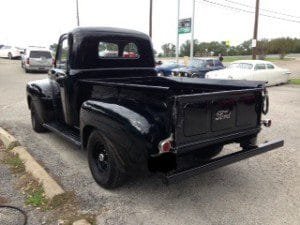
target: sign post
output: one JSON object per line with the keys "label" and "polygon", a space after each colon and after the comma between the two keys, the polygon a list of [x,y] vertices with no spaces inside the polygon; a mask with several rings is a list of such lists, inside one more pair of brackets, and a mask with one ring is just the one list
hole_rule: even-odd
{"label": "sign post", "polygon": [[[176,50],[176,61],[178,65],[179,59],[179,24],[177,26],[177,35]],[[177,5],[178,3],[177,16],[177,23],[179,23],[180,12],[180,0],[178,0]]]}
{"label": "sign post", "polygon": [[194,60],[193,59],[194,53],[194,29],[195,13],[195,0],[193,0],[193,7],[192,11],[193,9],[192,17],[191,32],[191,38],[190,53],[190,61]]}

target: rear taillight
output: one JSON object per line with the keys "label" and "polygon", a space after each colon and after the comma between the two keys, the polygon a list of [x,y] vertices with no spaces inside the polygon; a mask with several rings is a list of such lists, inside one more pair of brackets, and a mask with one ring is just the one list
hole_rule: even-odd
{"label": "rear taillight", "polygon": [[159,149],[159,153],[165,153],[170,152],[172,148],[173,136],[171,135],[170,137],[159,142],[158,149]]}
{"label": "rear taillight", "polygon": [[30,65],[28,64],[30,64],[30,59],[28,57],[26,60],[26,64]]}

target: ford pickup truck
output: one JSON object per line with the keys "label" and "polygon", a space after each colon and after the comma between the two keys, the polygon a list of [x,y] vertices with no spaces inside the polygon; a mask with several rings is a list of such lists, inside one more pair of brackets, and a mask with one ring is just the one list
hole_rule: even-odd
{"label": "ford pickup truck", "polygon": [[[269,104],[267,91],[264,82],[224,80],[195,79],[176,77],[163,77],[157,76],[150,37],[142,33],[125,29],[81,27],[62,35],[59,39],[54,65],[46,79],[29,82],[27,86],[27,100],[31,115],[32,126],[35,132],[52,131],[86,151],[90,169],[95,181],[101,186],[109,189],[122,185],[129,175],[147,172],[155,172],[163,177],[163,181],[168,183],[227,165],[283,146],[283,140],[267,142],[260,145],[256,143],[257,136],[263,125],[267,127],[271,126],[271,120],[263,120],[262,115],[267,113]],[[240,143],[241,150],[226,155],[218,156],[225,144]],[[183,160],[191,157],[194,160]]]}

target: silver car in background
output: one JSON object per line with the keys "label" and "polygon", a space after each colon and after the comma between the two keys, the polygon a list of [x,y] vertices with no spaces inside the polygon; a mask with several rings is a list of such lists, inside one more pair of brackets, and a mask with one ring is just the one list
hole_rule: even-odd
{"label": "silver car in background", "polygon": [[52,68],[53,63],[53,59],[51,51],[45,48],[39,47],[30,47],[25,49],[24,54],[22,54],[22,56],[21,65],[24,69],[26,73],[34,71],[44,72],[48,72],[48,70]]}

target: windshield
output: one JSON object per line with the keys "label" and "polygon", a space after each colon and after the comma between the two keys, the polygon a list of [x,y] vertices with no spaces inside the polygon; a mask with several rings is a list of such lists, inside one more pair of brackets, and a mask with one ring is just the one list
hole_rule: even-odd
{"label": "windshield", "polygon": [[51,56],[50,52],[46,51],[31,51],[30,54],[30,58],[51,58]]}
{"label": "windshield", "polygon": [[231,64],[230,64],[228,68],[233,69],[244,69],[251,70],[253,67],[253,65],[249,63],[233,63]]}
{"label": "windshield", "polygon": [[198,60],[192,60],[190,64],[191,67],[204,67],[205,65],[205,60],[201,60],[197,59]]}

